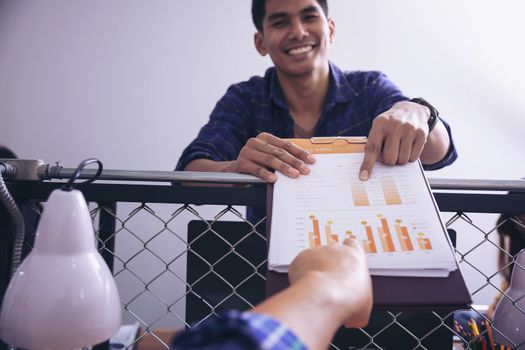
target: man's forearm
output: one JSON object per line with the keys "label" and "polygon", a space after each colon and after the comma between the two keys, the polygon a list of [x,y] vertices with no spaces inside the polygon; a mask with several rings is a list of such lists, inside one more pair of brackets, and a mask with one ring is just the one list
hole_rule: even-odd
{"label": "man's forearm", "polygon": [[234,161],[215,161],[207,159],[195,159],[186,165],[184,169],[186,171],[197,171],[218,172],[233,172],[233,165]]}
{"label": "man's forearm", "polygon": [[421,163],[427,165],[434,164],[440,161],[444,158],[448,151],[450,146],[450,140],[449,135],[442,121],[438,121],[434,128],[427,137],[427,141],[420,156]]}

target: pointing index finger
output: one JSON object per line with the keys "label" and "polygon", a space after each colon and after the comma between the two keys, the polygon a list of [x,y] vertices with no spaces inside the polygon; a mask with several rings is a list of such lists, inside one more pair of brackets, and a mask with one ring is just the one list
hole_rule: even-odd
{"label": "pointing index finger", "polygon": [[379,155],[383,141],[382,136],[376,132],[375,133],[373,128],[370,133],[369,137],[365,146],[365,152],[363,161],[360,168],[359,175],[360,180],[365,181],[369,179],[373,169],[375,163]]}

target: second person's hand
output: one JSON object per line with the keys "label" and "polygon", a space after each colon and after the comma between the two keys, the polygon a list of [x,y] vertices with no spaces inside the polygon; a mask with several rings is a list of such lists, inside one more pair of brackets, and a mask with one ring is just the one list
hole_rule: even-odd
{"label": "second person's hand", "polygon": [[288,270],[289,280],[292,285],[302,280],[308,280],[313,281],[311,289],[312,294],[320,284],[322,287],[322,297],[325,308],[332,308],[331,317],[337,319],[347,327],[363,327],[368,324],[373,302],[371,278],[369,272],[364,251],[355,238],[346,238],[342,245],[337,243],[305,250],[300,253],[291,263]]}

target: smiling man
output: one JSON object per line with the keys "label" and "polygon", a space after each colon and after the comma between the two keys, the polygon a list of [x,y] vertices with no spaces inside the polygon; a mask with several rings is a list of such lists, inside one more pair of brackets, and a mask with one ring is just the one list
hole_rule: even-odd
{"label": "smiling man", "polygon": [[[252,0],[252,17],[257,31],[254,36],[255,47],[261,55],[270,57],[274,65],[262,77],[256,76],[247,81],[232,85],[218,102],[211,114],[208,122],[200,131],[197,137],[184,151],[177,165],[177,170],[233,172],[252,174],[269,182],[278,181],[274,169],[292,178],[309,174],[309,166],[316,161],[310,153],[283,139],[329,136],[368,136],[364,159],[359,171],[361,180],[367,180],[372,173],[375,162],[380,161],[388,165],[403,164],[420,159],[426,170],[438,169],[453,163],[457,157],[449,125],[439,117],[437,111],[431,104],[420,98],[411,99],[403,94],[383,73],[375,71],[344,71],[328,59],[329,48],[335,37],[336,25],[328,16],[328,2],[320,0]],[[372,334],[380,333],[388,338],[388,348],[396,349],[413,348],[418,345],[405,345],[403,341],[413,342],[413,337],[405,337],[394,327],[384,330],[392,322],[387,313],[381,313],[372,320]],[[256,225],[265,213],[257,208],[249,208],[248,219]],[[429,313],[424,320],[414,316],[414,324],[418,327],[435,319],[435,315]],[[449,344],[442,346],[436,342],[436,349],[450,348]],[[358,332],[349,336],[358,339],[362,334]],[[429,331],[440,337],[441,333]],[[448,342],[446,333],[442,338]]]}
{"label": "smiling man", "polygon": [[365,157],[360,169],[360,178],[367,181],[377,160],[389,165],[408,163],[420,159],[427,170],[440,168],[452,163],[457,156],[452,140],[449,126],[437,116],[437,110],[421,98],[410,100],[381,72],[343,71],[328,59],[329,48],[335,37],[335,23],[328,15],[327,1],[305,0],[252,0],[252,15],[257,31],[254,36],[255,47],[261,55],[269,55],[275,66],[268,69],[263,77],[253,77],[247,81],[232,85],[218,102],[207,123],[200,131],[197,137],[184,151],[177,166],[178,170],[233,172],[252,174],[270,182],[278,180],[274,170],[278,170],[291,178],[309,174],[309,166],[315,162],[314,157],[306,151],[282,139],[295,137],[306,138],[317,136],[368,136]]}

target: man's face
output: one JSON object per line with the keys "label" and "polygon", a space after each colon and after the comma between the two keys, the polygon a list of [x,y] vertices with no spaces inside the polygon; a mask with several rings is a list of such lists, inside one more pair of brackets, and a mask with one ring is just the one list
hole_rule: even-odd
{"label": "man's face", "polygon": [[335,24],[332,19],[327,19],[316,0],[266,0],[265,15],[263,22],[263,32],[255,33],[255,45],[261,55],[269,54],[277,70],[283,74],[296,76],[309,74],[327,68],[327,45],[333,40],[335,29]]}

